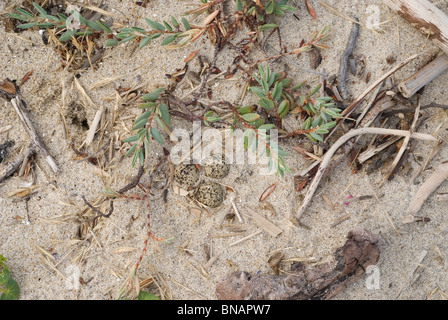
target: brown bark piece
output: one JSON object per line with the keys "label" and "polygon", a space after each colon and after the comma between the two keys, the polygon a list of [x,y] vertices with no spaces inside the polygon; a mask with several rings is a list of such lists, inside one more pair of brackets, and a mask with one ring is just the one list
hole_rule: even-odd
{"label": "brown bark piece", "polygon": [[379,260],[382,244],[381,239],[367,230],[359,228],[352,231],[347,235],[348,239],[343,247],[337,249],[334,255],[334,262],[327,264],[309,268],[302,263],[295,264],[291,269],[292,275],[282,275],[278,276],[265,274],[252,275],[242,271],[234,272],[217,285],[216,292],[218,299],[225,300],[293,300],[328,299],[336,295],[361,278],[368,266],[376,264]]}

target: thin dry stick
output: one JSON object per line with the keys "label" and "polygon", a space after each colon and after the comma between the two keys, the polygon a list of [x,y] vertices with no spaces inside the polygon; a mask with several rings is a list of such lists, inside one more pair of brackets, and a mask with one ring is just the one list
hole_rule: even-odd
{"label": "thin dry stick", "polygon": [[404,61],[399,64],[386,73],[377,80],[368,88],[353,102],[342,112],[341,117],[344,117],[348,115],[355,108],[356,108],[359,103],[373,90],[386,79],[389,77],[398,70],[409,63],[410,62],[418,57],[418,53],[408,58]]}
{"label": "thin dry stick", "polygon": [[33,124],[21,98],[18,95],[10,101],[14,108],[30,138],[34,149],[43,156],[53,171],[53,172],[58,173],[59,169],[54,159],[48,151],[46,146],[37,132]]}
{"label": "thin dry stick", "polygon": [[440,185],[443,182],[448,178],[448,163],[443,163],[436,168],[436,169],[423,184],[419,189],[416,194],[414,198],[409,205],[407,212],[411,215],[415,215],[420,209],[426,200]]}
{"label": "thin dry stick", "polygon": [[[384,183],[391,176],[407,148],[410,141],[410,135],[409,135],[407,136],[406,136],[401,146],[399,151],[392,164],[386,175],[384,177],[379,185],[380,188]],[[421,105],[420,100],[416,109],[413,121],[409,130],[410,134],[412,134],[412,133],[415,129],[420,111],[420,110]]]}
{"label": "thin dry stick", "polygon": [[[354,49],[359,33],[359,23],[354,23],[352,27],[348,42],[346,48],[341,57],[338,81],[338,88],[341,95],[343,99],[347,99],[349,96],[348,87],[347,89],[346,83],[348,67],[348,63],[349,57],[352,53]],[[357,21],[359,21],[358,17],[353,18]]]}
{"label": "thin dry stick", "polygon": [[326,169],[330,163],[332,157],[339,147],[355,136],[363,134],[373,134],[390,135],[403,136],[405,137],[410,136],[411,138],[429,141],[436,141],[436,138],[430,135],[421,133],[411,132],[403,130],[388,129],[378,128],[359,128],[351,131],[339,138],[326,153],[322,160],[322,162],[311,184],[302,204],[299,209],[296,215],[296,219],[299,221],[301,217],[309,205],[322,177],[324,174]]}
{"label": "thin dry stick", "polygon": [[91,124],[85,140],[85,144],[88,146],[92,143],[99,124],[102,116],[105,110],[105,107],[102,105],[98,111],[97,111],[95,116]]}

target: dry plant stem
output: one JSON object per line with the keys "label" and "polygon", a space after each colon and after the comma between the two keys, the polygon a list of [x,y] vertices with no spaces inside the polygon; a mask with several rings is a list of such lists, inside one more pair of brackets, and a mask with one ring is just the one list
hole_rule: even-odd
{"label": "dry plant stem", "polygon": [[36,151],[32,148],[34,147],[30,147],[24,151],[15,161],[8,165],[8,166],[5,170],[0,176],[0,183],[2,182],[16,172],[23,163],[26,157],[31,157]]}
{"label": "dry plant stem", "polygon": [[88,146],[92,143],[99,124],[102,116],[105,110],[105,106],[101,106],[99,110],[97,111],[95,116],[91,124],[85,140],[86,145]]}
{"label": "dry plant stem", "polygon": [[292,65],[297,68],[305,72],[312,74],[318,75],[326,79],[329,77],[328,74],[320,72],[310,69],[301,66],[293,60],[288,58],[285,54],[286,53],[280,53],[278,52],[268,44],[266,44],[266,48],[276,54],[275,58],[280,58],[287,62],[287,63]]}
{"label": "dry plant stem", "polygon": [[407,64],[418,57],[418,56],[419,55],[415,54],[405,60],[393,68],[382,76],[376,81],[368,88],[353,102],[342,112],[341,117],[345,117],[346,116],[353,111],[366,96],[380,84],[386,79]]}
{"label": "dry plant stem", "polygon": [[443,73],[448,70],[448,57],[446,54],[442,54],[424,67],[418,71],[409,78],[405,80],[398,85],[398,88],[402,94],[405,98],[409,98],[413,96],[416,92]]}
{"label": "dry plant stem", "polygon": [[58,173],[59,169],[53,157],[49,153],[44,143],[38,134],[31,120],[27,110],[25,108],[23,102],[18,95],[10,101],[12,104],[31,140],[32,145],[36,152],[43,156],[53,171],[53,172]]}
{"label": "dry plant stem", "polygon": [[218,52],[219,53],[221,49],[220,45],[220,41],[217,40],[217,41],[214,47],[214,52],[212,61],[206,74],[202,80],[201,86],[199,90],[196,94],[191,100],[184,102],[183,103],[187,106],[195,104],[199,98],[200,98],[204,91],[209,78],[214,69],[215,69],[218,56]]}
{"label": "dry plant stem", "polygon": [[448,163],[443,163],[436,168],[436,169],[423,184],[418,190],[415,196],[409,205],[406,213],[413,215],[417,214],[426,200],[439,186],[443,182],[448,178]]}
{"label": "dry plant stem", "polygon": [[[343,99],[347,99],[349,97],[349,93],[347,87],[346,82],[348,67],[348,63],[349,57],[352,53],[354,49],[359,33],[359,23],[354,23],[352,27],[348,42],[346,48],[341,56],[339,73],[338,80],[338,88],[341,95]],[[353,18],[357,21],[359,21],[358,17]]]}
{"label": "dry plant stem", "polygon": [[440,48],[446,53],[448,54],[448,20],[446,15],[432,3],[426,0],[384,0],[385,4],[408,22],[418,30],[427,36]]}
{"label": "dry plant stem", "polygon": [[381,187],[385,181],[389,179],[391,176],[407,148],[410,141],[411,135],[415,129],[419,115],[420,111],[420,100],[419,103],[415,111],[414,118],[409,131],[410,135],[406,136],[401,146],[399,151],[392,164],[386,175],[384,177],[379,186]]}
{"label": "dry plant stem", "polygon": [[331,159],[336,151],[341,146],[349,140],[354,137],[363,134],[371,134],[390,135],[403,136],[405,137],[410,136],[411,138],[423,140],[428,141],[436,141],[436,139],[430,135],[426,134],[418,133],[401,130],[390,129],[376,128],[359,128],[351,131],[339,138],[326,153],[322,160],[319,168],[311,184],[302,204],[299,209],[296,215],[296,219],[299,220],[311,202],[313,196],[318,186],[321,179],[330,163]]}

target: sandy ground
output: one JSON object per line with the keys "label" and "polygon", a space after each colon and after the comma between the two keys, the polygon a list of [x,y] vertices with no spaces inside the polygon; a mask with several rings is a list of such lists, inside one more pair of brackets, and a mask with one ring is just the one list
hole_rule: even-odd
{"label": "sandy ground", "polygon": [[[292,173],[283,178],[259,175],[256,169],[248,165],[232,166],[230,174],[221,181],[238,191],[236,196],[228,193],[222,208],[202,214],[199,220],[187,210],[191,204],[185,199],[169,192],[165,203],[161,198],[151,204],[151,231],[157,237],[173,239],[160,245],[160,251],[150,244],[141,264],[138,275],[141,280],[156,275],[166,294],[173,299],[215,299],[215,285],[232,271],[273,273],[266,261],[272,252],[281,250],[287,259],[299,258],[319,263],[330,261],[334,250],[342,245],[348,232],[359,225],[383,237],[385,245],[378,265],[380,289],[370,289],[366,285],[367,275],[345,290],[336,299],[442,299],[448,290],[447,243],[443,231],[448,225],[445,215],[447,205],[431,196],[418,215],[431,218],[429,223],[400,224],[407,206],[419,187],[437,164],[446,159],[447,151],[444,147],[429,163],[426,171],[411,183],[412,174],[418,170],[433,147],[430,143],[419,142],[410,158],[410,174],[400,174],[379,188],[378,183],[385,173],[378,170],[370,175],[363,172],[353,174],[344,160],[321,185],[302,221],[311,230],[291,225],[290,218],[297,210],[303,195],[295,193],[293,176],[299,174],[309,164],[290,148],[299,142],[293,139],[284,147],[290,155],[286,159]],[[90,235],[87,241],[78,240],[77,233],[83,215],[92,217],[93,213],[86,213],[82,200],[66,190],[73,190],[93,201],[100,196],[105,184],[117,189],[126,184],[137,171],[130,166],[130,159],[116,158],[113,167],[102,170],[86,161],[79,161],[69,146],[72,138],[78,147],[85,138],[87,130],[68,117],[73,113],[85,113],[85,119],[90,124],[101,105],[110,110],[115,107],[115,88],[135,85],[138,79],[151,80],[145,89],[149,91],[157,86],[170,84],[164,75],[184,66],[183,59],[194,50],[201,49],[201,53],[211,58],[212,51],[205,38],[189,47],[175,51],[166,51],[155,41],[130,57],[130,48],[125,45],[110,50],[96,70],[86,69],[78,80],[93,101],[93,105],[85,103],[73,85],[73,74],[61,73],[59,57],[50,46],[45,46],[36,30],[9,35],[0,26],[0,78],[21,79],[26,72],[35,70],[30,79],[22,88],[22,97],[27,103],[37,128],[62,171],[55,177],[41,158],[33,171],[36,187],[28,200],[7,194],[24,184],[23,178],[12,177],[0,185],[0,253],[6,257],[13,276],[21,286],[21,299],[114,299],[140,253],[145,236],[145,205],[139,201],[116,202],[114,214],[108,219],[103,219]],[[368,5],[378,6],[384,34],[361,28],[355,55],[365,54],[367,71],[371,73],[370,84],[390,68],[385,59],[392,54],[398,63],[411,55],[433,47],[424,37],[387,9],[381,1],[343,1],[327,0],[328,4],[345,16],[357,16],[364,24],[371,14]],[[278,21],[281,27],[283,42],[289,50],[297,48],[303,38],[327,25],[331,26],[330,49],[323,52],[322,67],[330,74],[337,74],[340,58],[352,24],[313,1],[318,18],[314,20],[308,15],[303,1],[296,1],[299,21],[290,14]],[[188,1],[169,1],[151,0],[146,8],[134,7],[132,1],[107,1],[108,10],[129,21],[130,25],[144,26],[144,16],[159,21],[174,16],[180,17]],[[235,246],[229,244],[245,236],[213,237],[227,232],[221,227],[226,214],[231,212],[230,199],[233,195],[244,222],[233,222],[247,229],[246,235],[258,231],[255,223],[248,217],[246,207],[255,208],[284,231],[276,238],[262,233]],[[0,142],[10,139],[15,141],[14,147],[0,167],[1,172],[27,145],[27,136],[10,104],[1,103],[0,128],[11,125],[12,129],[0,134]],[[421,102],[446,104],[448,72],[427,86]],[[419,131],[436,134],[441,139],[446,139],[447,119],[445,112],[431,110],[431,118]],[[214,99],[226,98],[235,103],[241,89],[237,80],[220,81],[214,89]],[[385,197],[349,204],[342,212],[331,209],[321,196],[326,195],[334,204],[349,196],[381,194]],[[126,136],[138,111],[130,107],[117,119],[111,135]],[[319,83],[320,77],[303,72],[283,61],[274,64],[278,70],[286,69],[296,81],[306,80],[311,84]],[[279,185],[267,200],[275,209],[275,216],[268,210],[258,208],[258,199],[264,190],[276,181]],[[357,97],[368,86],[365,82],[349,75],[349,88],[353,97]],[[199,269],[208,262],[203,246],[209,246],[217,259],[208,269],[208,276],[203,276]],[[414,62],[392,76],[395,83],[408,76],[416,69]],[[102,87],[90,91],[88,86],[103,78],[116,76],[120,78]],[[81,273],[82,283],[77,290],[70,287],[70,279],[77,269]],[[70,138],[64,139],[61,113],[67,118]],[[232,61],[233,55],[222,54],[218,60],[218,67]],[[416,275],[411,274],[417,266],[419,256],[425,249],[427,253]],[[151,165],[163,151],[160,146],[154,144]],[[0,1],[0,13],[5,10],[17,1]],[[330,226],[345,213],[351,217],[336,227]],[[63,106],[61,81],[65,81],[68,89],[66,100]],[[304,55],[296,62],[308,68],[308,56]],[[172,127],[191,127],[184,122],[175,119]],[[89,152],[101,146],[97,135]],[[291,262],[281,262],[280,268],[287,271]],[[447,12],[446,3],[438,1],[437,6]],[[160,294],[154,284],[147,290]],[[297,124],[293,117],[287,120],[288,125]],[[448,192],[444,183],[437,192]],[[254,102],[250,97],[245,100],[246,105]],[[58,188],[48,183],[57,180]],[[118,151],[122,156],[127,149]],[[191,67],[199,68],[195,61]]]}

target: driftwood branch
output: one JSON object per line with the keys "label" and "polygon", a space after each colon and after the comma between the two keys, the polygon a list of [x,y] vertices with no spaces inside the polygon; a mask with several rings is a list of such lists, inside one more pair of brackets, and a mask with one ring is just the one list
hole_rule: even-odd
{"label": "driftwood branch", "polygon": [[31,120],[29,113],[26,109],[25,104],[20,96],[19,87],[12,81],[6,78],[0,85],[0,96],[11,103],[13,106],[15,111],[22,123],[24,128],[27,132],[31,141],[31,148],[37,153],[44,157],[47,162],[53,171],[56,173],[60,170],[59,169],[54,159],[50,154],[45,144],[37,132]]}
{"label": "driftwood branch", "polygon": [[299,209],[296,215],[296,219],[299,221],[301,217],[311,202],[313,196],[318,187],[319,183],[331,161],[332,157],[339,147],[340,147],[353,137],[363,134],[369,134],[392,135],[408,137],[416,139],[424,140],[429,141],[436,141],[436,138],[430,135],[402,130],[389,129],[377,128],[361,128],[359,129],[351,130],[336,141],[329,150],[328,150],[323,158],[319,168],[311,184],[302,204]]}
{"label": "driftwood branch", "polygon": [[409,205],[407,212],[408,214],[413,215],[417,214],[423,205],[426,200],[440,185],[443,182],[448,178],[448,163],[443,163],[436,168],[436,169],[428,178],[422,185],[417,192],[414,198]]}
{"label": "driftwood branch", "polygon": [[361,278],[369,266],[374,265],[378,262],[383,245],[383,241],[377,236],[366,230],[360,228],[350,232],[343,247],[337,249],[334,255],[334,261],[330,263],[316,266],[311,268],[306,266],[302,263],[292,265],[289,275],[251,274],[240,271],[231,274],[216,286],[217,298],[223,300],[307,300],[314,299],[325,300],[333,297]]}
{"label": "driftwood branch", "polygon": [[434,42],[434,44],[448,54],[448,20],[446,15],[433,4],[426,0],[384,0],[385,4],[403,18],[414,27]]}
{"label": "driftwood branch", "polygon": [[[353,24],[347,45],[341,57],[340,64],[338,80],[338,88],[341,95],[343,99],[348,99],[349,95],[348,89],[346,84],[346,80],[348,68],[348,63],[349,57],[352,53],[354,49],[359,33],[359,23],[353,23]],[[355,17],[355,21],[359,22],[359,18]]]}
{"label": "driftwood branch", "polygon": [[448,17],[432,3],[426,0],[385,0],[386,5],[393,10],[419,31],[432,40],[434,44],[444,51],[444,53],[408,79],[399,84],[398,88],[405,97],[409,98],[419,90],[448,69]]}
{"label": "driftwood branch", "polygon": [[[417,53],[408,58],[404,61],[399,64],[386,73],[377,80],[368,88],[354,101],[342,112],[342,118],[347,116],[363,101],[366,96],[386,79],[396,72],[396,71],[400,69],[418,57]],[[339,119],[338,122],[340,121]]]}
{"label": "driftwood branch", "polygon": [[448,70],[448,57],[446,54],[442,54],[410,77],[399,84],[398,88],[404,97],[408,98],[412,96],[423,87],[443,73]]}

